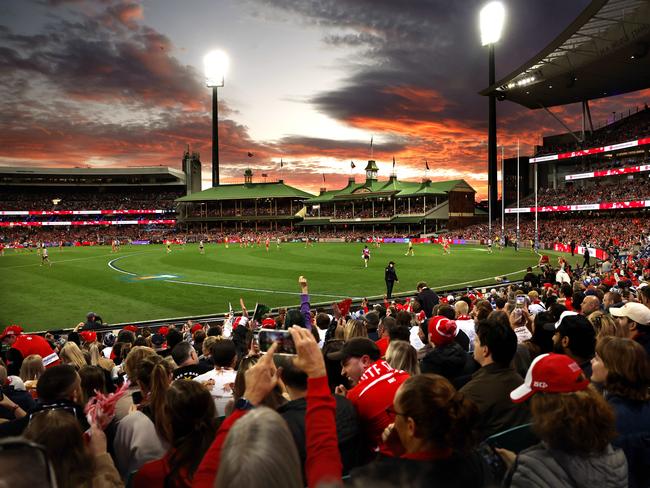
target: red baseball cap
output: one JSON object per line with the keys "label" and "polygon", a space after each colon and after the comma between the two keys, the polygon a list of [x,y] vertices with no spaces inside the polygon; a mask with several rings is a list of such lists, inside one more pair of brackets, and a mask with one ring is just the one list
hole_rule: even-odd
{"label": "red baseball cap", "polygon": [[430,341],[437,347],[452,343],[457,334],[457,327],[456,322],[443,316],[434,316],[429,321],[428,328]]}
{"label": "red baseball cap", "polygon": [[200,324],[196,324],[191,327],[191,332],[192,334],[199,330],[202,330],[203,328],[204,327]]}
{"label": "red baseball cap", "polygon": [[167,335],[169,331],[169,327],[165,326],[163,326],[158,329],[158,333],[162,335],[162,336],[166,336]]}
{"label": "red baseball cap", "polygon": [[264,318],[262,322],[262,327],[264,328],[268,328],[275,329],[276,325],[276,321],[272,318]]}
{"label": "red baseball cap", "polygon": [[138,329],[137,328],[135,325],[127,325],[121,330],[125,330],[130,331],[134,333],[136,333]]}
{"label": "red baseball cap", "polygon": [[97,340],[97,336],[96,332],[85,330],[87,331],[82,331],[79,333],[80,337],[85,341],[83,342],[91,343],[96,341]]}
{"label": "red baseball cap", "polygon": [[587,388],[590,382],[584,375],[581,368],[573,359],[563,354],[543,354],[534,359],[528,370],[523,384],[511,392],[510,396],[513,402],[518,403],[525,401],[537,392],[554,393],[565,393],[581,391]]}
{"label": "red baseball cap", "polygon": [[10,335],[14,335],[16,336],[20,335],[23,331],[21,327],[17,325],[11,325],[7,327],[6,327],[0,336],[0,341],[2,340],[6,337]]}

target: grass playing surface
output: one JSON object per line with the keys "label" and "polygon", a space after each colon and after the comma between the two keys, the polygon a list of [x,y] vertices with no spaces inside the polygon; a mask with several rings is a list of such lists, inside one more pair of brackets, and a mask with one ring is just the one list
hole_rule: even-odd
{"label": "grass playing surface", "polygon": [[[241,296],[251,312],[258,301],[272,307],[299,305],[298,276],[308,277],[311,303],[331,302],[347,297],[382,296],[385,292],[384,269],[390,259],[394,261],[400,282],[395,284],[393,294],[414,290],[418,281],[425,280],[433,289],[473,287],[494,282],[494,276],[523,271],[528,266],[537,264],[538,257],[528,249],[517,253],[510,249],[489,255],[482,246],[452,246],[451,255],[443,255],[441,245],[414,245],[415,256],[404,256],[407,247],[402,244],[384,244],[379,249],[372,247],[369,267],[365,270],[361,256],[363,244],[319,243],[306,249],[303,243],[283,244],[278,250],[273,242],[268,254],[264,247],[241,248],[236,244],[227,249],[221,244],[206,244],[205,255],[200,255],[197,244],[189,244],[183,249],[174,245],[172,254],[167,254],[163,246],[123,246],[119,253],[113,255],[108,247],[50,249],[52,267],[40,266],[40,257],[34,252],[15,253],[8,249],[0,259],[0,327],[17,322],[27,331],[74,327],[90,311],[97,313],[108,323],[115,323],[227,312],[229,301],[237,311]],[[519,278],[524,273],[516,273],[510,279]]]}

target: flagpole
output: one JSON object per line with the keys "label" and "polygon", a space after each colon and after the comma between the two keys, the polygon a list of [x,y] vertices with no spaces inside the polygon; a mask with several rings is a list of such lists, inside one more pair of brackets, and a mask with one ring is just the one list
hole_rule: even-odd
{"label": "flagpole", "polygon": [[505,182],[504,159],[504,147],[502,144],[501,149],[501,168],[502,186],[501,190],[502,208],[501,222],[502,238],[505,245]]}
{"label": "flagpole", "polygon": [[373,157],[373,137],[375,136],[371,136],[370,147],[370,158],[372,161]]}
{"label": "flagpole", "polygon": [[520,232],[520,215],[519,211],[520,201],[520,152],[519,139],[517,139],[517,198],[516,231],[516,237],[519,248]]}

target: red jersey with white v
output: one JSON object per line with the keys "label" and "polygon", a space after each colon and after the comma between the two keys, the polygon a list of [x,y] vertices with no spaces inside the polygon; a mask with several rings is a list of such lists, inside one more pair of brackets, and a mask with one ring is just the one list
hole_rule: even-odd
{"label": "red jersey with white v", "polygon": [[387,408],[392,407],[395,394],[400,385],[410,376],[407,372],[394,369],[384,360],[380,359],[371,365],[365,372],[356,386],[348,392],[347,398],[353,403],[366,434],[375,447],[381,443],[381,435],[384,430],[393,420],[386,412]]}

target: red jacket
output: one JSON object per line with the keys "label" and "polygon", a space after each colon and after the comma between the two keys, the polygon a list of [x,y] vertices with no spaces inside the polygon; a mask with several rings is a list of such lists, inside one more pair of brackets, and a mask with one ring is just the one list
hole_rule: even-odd
{"label": "red jacket", "polygon": [[15,343],[11,347],[19,351],[23,359],[30,355],[35,354],[40,355],[46,368],[59,364],[60,360],[58,356],[46,339],[37,335],[26,335],[22,334],[17,336]]}
{"label": "red jacket", "polygon": [[380,359],[367,368],[357,385],[349,391],[347,397],[354,405],[367,438],[371,440],[374,448],[381,444],[381,436],[384,430],[393,420],[386,411],[387,408],[392,407],[395,394],[400,385],[410,376],[407,372],[393,369],[386,361]]}
{"label": "red jacket", "polygon": [[[327,377],[308,379],[307,400],[307,409],[305,418],[307,458],[305,468],[309,487],[315,487],[321,482],[330,482],[341,483],[342,467],[337,439],[335,418],[336,402],[329,389]],[[214,441],[204,456],[194,477],[193,488],[213,488],[219,467],[221,450],[230,429],[237,420],[248,412],[244,410],[235,410],[222,424],[218,431]]]}
{"label": "red jacket", "polygon": [[[132,486],[135,488],[160,487],[164,486],[165,480],[170,473],[169,459],[171,455],[171,450],[163,458],[145,463],[138,471],[133,479]],[[191,488],[192,484],[190,479],[187,476],[187,470],[181,470],[178,482],[175,486],[178,488]]]}

